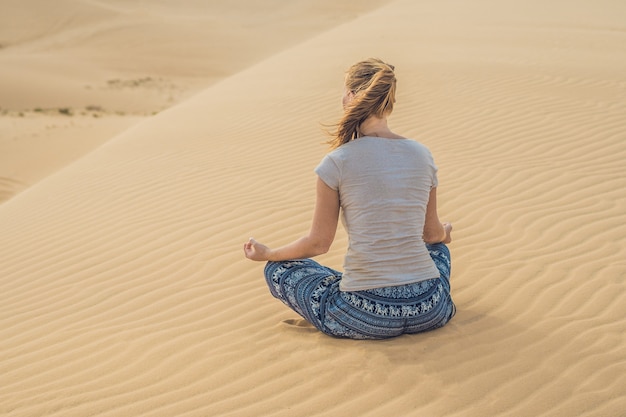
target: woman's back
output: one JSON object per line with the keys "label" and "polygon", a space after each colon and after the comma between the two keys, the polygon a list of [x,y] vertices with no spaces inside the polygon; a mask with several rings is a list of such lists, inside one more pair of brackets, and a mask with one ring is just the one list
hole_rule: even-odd
{"label": "woman's back", "polygon": [[363,137],[341,146],[326,156],[316,169],[317,174],[331,189],[338,190],[342,209],[342,220],[349,234],[349,247],[345,258],[343,279],[340,288],[345,291],[353,291],[418,282],[438,277],[439,273],[426,248],[422,236],[430,190],[437,185],[436,167],[429,150],[418,142],[408,139],[391,139],[371,137]]}

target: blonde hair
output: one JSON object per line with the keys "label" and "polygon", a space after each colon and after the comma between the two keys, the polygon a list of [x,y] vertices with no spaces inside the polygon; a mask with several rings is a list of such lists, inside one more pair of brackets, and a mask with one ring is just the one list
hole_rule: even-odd
{"label": "blonde hair", "polygon": [[392,112],[395,100],[396,80],[393,66],[377,58],[370,58],[352,65],[346,72],[345,86],[348,91],[354,94],[353,100],[346,106],[344,115],[336,125],[336,131],[331,134],[332,138],[328,142],[333,149],[362,136],[360,130],[360,126],[369,116],[383,117],[387,116]]}

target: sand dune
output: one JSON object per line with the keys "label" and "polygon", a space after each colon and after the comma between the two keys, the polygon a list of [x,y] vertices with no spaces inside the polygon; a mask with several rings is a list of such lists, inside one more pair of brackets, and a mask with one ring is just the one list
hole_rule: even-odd
{"label": "sand dune", "polygon": [[[388,2],[388,0],[369,0],[356,3],[341,1],[281,1],[257,3],[248,1],[210,2],[192,0],[151,2],[106,0],[101,1],[67,0],[52,3],[39,0],[6,0],[0,8],[0,176],[7,179],[0,184],[0,203],[88,152],[135,123],[142,117],[147,117],[186,99],[210,85],[282,50],[341,22],[349,21],[368,11]],[[18,187],[7,184],[23,184]]]}
{"label": "sand dune", "polygon": [[[0,205],[0,413],[12,416],[330,416],[576,416],[622,416],[626,408],[625,279],[626,273],[626,172],[622,162],[626,156],[626,78],[624,6],[613,1],[526,3],[486,1],[420,3],[398,0],[272,55],[220,81],[195,96],[146,119]],[[307,232],[313,204],[314,167],[326,151],[319,122],[333,122],[339,114],[343,70],[356,59],[378,55],[395,64],[400,84],[397,107],[391,121],[395,129],[430,146],[440,170],[440,213],[455,224],[452,283],[458,314],[448,326],[435,332],[380,342],[341,341],[321,335],[270,296],[262,279],[262,265],[245,260],[240,247],[250,235],[276,246]],[[340,269],[346,238],[341,230],[331,252],[318,260]]]}
{"label": "sand dune", "polygon": [[356,3],[325,0],[316,2],[277,0],[269,3],[244,1],[212,2],[193,0],[177,1],[167,0],[155,2],[104,0],[100,1],[68,0],[52,3],[35,0],[6,0],[0,20],[0,108],[26,110],[35,108],[100,106],[113,111],[150,112],[166,108],[205,87],[285,48],[388,2],[384,0],[369,0]]}

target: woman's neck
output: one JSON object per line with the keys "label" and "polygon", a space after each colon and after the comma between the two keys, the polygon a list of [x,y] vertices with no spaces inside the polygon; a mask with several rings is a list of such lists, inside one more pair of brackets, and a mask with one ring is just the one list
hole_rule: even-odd
{"label": "woman's neck", "polygon": [[391,131],[388,126],[386,117],[381,118],[373,116],[370,116],[359,126],[360,136],[365,136],[386,138],[399,139],[403,139],[403,137],[396,134]]}

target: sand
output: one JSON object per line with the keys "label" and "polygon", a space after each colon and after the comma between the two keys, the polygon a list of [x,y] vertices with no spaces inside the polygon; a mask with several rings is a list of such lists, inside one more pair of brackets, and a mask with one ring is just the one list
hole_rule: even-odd
{"label": "sand", "polygon": [[[224,6],[198,1],[181,2],[61,1],[52,6],[40,1],[3,3],[0,21],[0,199],[0,404],[1,416],[624,416],[626,408],[626,133],[626,5],[617,1],[452,1],[322,2],[272,2],[263,8],[248,0]],[[314,167],[327,151],[320,123],[332,123],[339,116],[343,72],[355,60],[376,55],[396,65],[399,82],[397,108],[389,121],[395,130],[430,146],[440,170],[439,213],[454,224],[452,286],[458,314],[443,330],[378,342],[342,340],[321,335],[270,295],[262,278],[263,265],[243,259],[242,245],[249,236],[276,246],[307,232],[314,202]],[[340,269],[347,238],[341,228],[330,252],[317,260]],[[41,15],[27,12],[41,6]]]}

